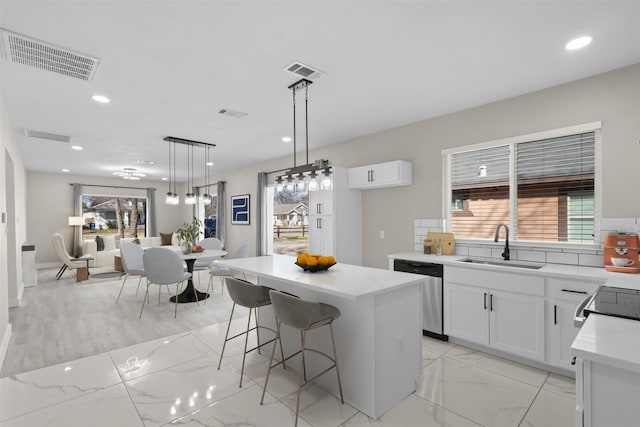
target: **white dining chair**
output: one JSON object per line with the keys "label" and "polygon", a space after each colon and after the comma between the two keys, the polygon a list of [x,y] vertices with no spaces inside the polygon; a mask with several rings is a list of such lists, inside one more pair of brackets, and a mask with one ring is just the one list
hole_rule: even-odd
{"label": "white dining chair", "polygon": [[[175,283],[176,287],[176,293],[174,318],[177,318],[178,296],[181,290],[182,283],[192,277],[190,272],[184,272],[183,262],[177,253],[171,250],[159,247],[153,247],[144,251],[143,258],[144,269],[147,279],[147,285],[139,317],[141,318],[145,304],[148,300],[149,294],[149,287],[151,284],[162,285],[170,285]],[[161,302],[159,297],[158,304]]]}
{"label": "white dining chair", "polygon": [[[195,261],[193,269],[198,275],[198,281],[200,284],[200,277],[199,272],[203,270],[208,270],[212,262],[221,258],[218,256],[212,256],[210,257],[206,257],[200,258]],[[210,237],[200,240],[197,244],[201,246],[206,250],[222,250],[222,242],[218,239],[214,237]]]}
{"label": "white dining chair", "polygon": [[[246,276],[241,272],[227,267],[221,266],[216,266],[214,263],[209,272],[210,275],[206,293],[208,293],[212,286],[214,277],[219,277],[221,284],[221,293],[224,294],[225,278],[228,277],[233,277],[239,274],[243,274],[243,278],[246,279]],[[245,258],[249,256],[249,247],[247,243],[244,243],[229,256],[224,259],[234,259]],[[206,299],[205,304],[206,306]]]}
{"label": "white dining chair", "polygon": [[136,293],[137,296],[141,282],[141,281],[145,276],[144,264],[143,260],[144,250],[140,245],[130,242],[125,241],[120,243],[120,253],[122,265],[125,273],[122,282],[121,288],[115,303],[118,303],[126,282],[130,276],[136,276],[139,278]]}

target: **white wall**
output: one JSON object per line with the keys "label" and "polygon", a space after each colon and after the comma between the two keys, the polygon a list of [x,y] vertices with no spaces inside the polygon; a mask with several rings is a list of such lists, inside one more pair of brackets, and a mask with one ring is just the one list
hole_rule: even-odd
{"label": "white wall", "polygon": [[[27,220],[28,225],[27,236],[30,243],[36,245],[36,263],[41,266],[59,262],[51,241],[52,233],[59,232],[64,236],[67,248],[71,248],[72,234],[72,228],[68,226],[68,217],[73,214],[72,191],[71,183],[77,182],[85,185],[82,190],[84,194],[118,195],[146,197],[146,190],[137,190],[127,189],[122,187],[156,188],[156,207],[157,231],[167,233],[175,230],[182,225],[185,220],[191,217],[193,209],[184,205],[170,206],[165,204],[166,183],[157,181],[143,181],[129,182],[119,178],[109,178],[50,173],[27,172],[27,205],[28,209]],[[92,187],[91,185],[119,186],[121,188],[114,188]],[[185,190],[178,185],[176,190],[182,194]]]}
{"label": "white wall", "polygon": [[[449,148],[596,121],[602,121],[603,165],[603,217],[610,218],[640,217],[640,198],[636,189],[640,167],[640,63],[604,74],[501,101],[357,138],[310,152],[310,159],[326,158],[336,166],[349,167],[392,160],[407,160],[413,163],[413,186],[363,191],[363,265],[387,268],[386,254],[413,250],[413,227],[415,218],[442,218],[442,172],[441,149]],[[256,175],[258,171],[269,171],[291,166],[291,156],[214,177],[228,182],[227,201],[231,195],[251,193],[251,226],[228,226],[227,235],[228,247],[233,248],[243,241],[250,241],[253,254],[255,249],[255,213]],[[312,121],[309,127],[329,125]],[[385,239],[379,239],[379,230],[385,230]]]}
{"label": "white wall", "polygon": [[[9,120],[0,94],[0,211],[7,217],[7,209],[13,205],[14,217],[13,223],[0,223],[0,366],[6,353],[11,332],[11,327],[8,314],[9,308],[18,305],[21,299],[24,287],[22,279],[21,256],[21,247],[26,239],[26,204],[25,200],[26,176],[23,162],[11,131]],[[13,163],[13,202],[7,203],[7,185],[5,165],[7,164],[7,155],[10,159],[9,163]],[[10,228],[15,236],[15,245],[8,246],[8,238]],[[17,281],[9,281],[7,276],[11,266]],[[12,265],[8,265],[8,259],[13,260]],[[9,256],[12,251],[13,255]]]}

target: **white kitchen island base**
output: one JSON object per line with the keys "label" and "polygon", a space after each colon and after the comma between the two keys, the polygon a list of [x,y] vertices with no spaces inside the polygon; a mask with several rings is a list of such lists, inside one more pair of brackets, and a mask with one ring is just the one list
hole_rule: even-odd
{"label": "white kitchen island base", "polygon": [[[372,418],[377,419],[409,395],[415,391],[415,381],[420,374],[421,360],[421,336],[420,295],[423,278],[417,275],[343,264],[338,264],[326,272],[306,273],[294,264],[294,257],[276,256],[239,259],[219,262],[235,269],[256,275],[260,284],[294,294],[305,300],[323,302],[337,307],[341,312],[340,318],[333,323],[345,402]],[[307,338],[308,345],[330,353],[330,340],[327,328],[321,328],[308,333]],[[285,349],[285,356],[296,351],[301,343],[298,331],[283,326],[281,332]],[[305,357],[307,364],[307,376],[311,377],[328,366],[326,360],[309,352]],[[335,394],[339,395],[335,373],[331,371],[318,378],[315,382]],[[274,325],[273,310],[268,306],[260,309],[259,320],[262,324]],[[292,358],[286,367],[298,370],[300,365],[298,358]]]}

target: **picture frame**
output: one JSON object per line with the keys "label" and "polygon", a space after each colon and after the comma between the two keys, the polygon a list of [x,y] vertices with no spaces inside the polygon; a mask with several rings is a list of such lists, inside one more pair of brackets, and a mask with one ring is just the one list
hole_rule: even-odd
{"label": "picture frame", "polygon": [[231,196],[231,225],[250,225],[250,194],[245,194],[243,195]]}

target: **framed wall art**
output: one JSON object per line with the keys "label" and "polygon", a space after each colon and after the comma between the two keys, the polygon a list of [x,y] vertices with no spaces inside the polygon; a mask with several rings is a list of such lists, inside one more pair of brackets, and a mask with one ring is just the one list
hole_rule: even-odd
{"label": "framed wall art", "polygon": [[244,195],[231,196],[231,224],[236,225],[250,225],[250,217],[249,213],[250,203],[250,194]]}

